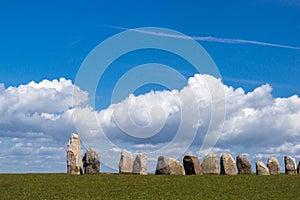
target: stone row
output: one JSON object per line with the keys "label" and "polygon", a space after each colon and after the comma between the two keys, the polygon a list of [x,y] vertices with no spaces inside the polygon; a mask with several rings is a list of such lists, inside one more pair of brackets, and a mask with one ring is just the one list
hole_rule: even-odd
{"label": "stone row", "polygon": [[[277,159],[273,157],[270,157],[267,162],[267,166],[261,161],[257,161],[256,164],[256,174],[259,175],[276,175],[280,174],[280,169],[279,164]],[[285,172],[285,174],[289,174],[294,175],[299,174],[300,165],[300,161],[299,160],[298,167],[296,167],[296,163],[295,159],[289,156],[284,156]]]}
{"label": "stone row", "polygon": [[[231,155],[227,153],[221,155],[220,162],[220,168],[219,170],[218,155],[216,154],[212,154],[206,157],[201,164],[197,156],[189,154],[184,156],[183,161],[183,167],[178,160],[172,158],[168,158],[164,156],[159,156],[156,167],[155,175],[159,175],[163,174],[168,175],[197,175],[208,174],[235,175],[237,174],[236,169],[237,168],[239,174],[252,174],[252,168],[249,159],[243,155],[238,155],[235,162]],[[76,134],[72,134],[69,140],[67,148],[67,174],[82,174],[84,173],[89,174],[98,173],[100,170],[100,158],[98,153],[93,149],[88,149],[83,158],[81,160],[81,154],[80,137]],[[147,157],[145,152],[141,152],[135,156],[135,155],[126,150],[122,150],[119,165],[119,173],[128,173],[146,175],[147,173]],[[255,163],[256,167],[256,175],[276,175],[280,174],[280,167],[277,159],[273,157],[268,159],[266,166],[262,161],[258,161]],[[297,168],[295,159],[289,156],[284,156],[285,174],[300,174],[300,160]]]}
{"label": "stone row", "polygon": [[[157,164],[155,174],[165,174],[188,175],[200,175],[204,174],[225,175],[237,175],[236,168],[238,169],[238,174],[252,174],[252,167],[250,162],[247,156],[242,155],[238,155],[235,162],[231,155],[227,153],[221,155],[220,162],[220,171],[219,169],[218,158],[218,154],[212,154],[206,157],[200,165],[199,159],[195,156],[190,154],[186,155],[183,159],[183,169],[178,160],[171,158],[167,158],[163,156],[159,156]],[[268,159],[266,166],[262,161],[256,161],[256,175],[276,175],[280,174],[280,170],[279,163],[277,159],[273,157]],[[300,160],[297,169],[295,159],[288,156],[284,156],[285,166],[285,174],[300,174]],[[175,167],[171,168],[171,162],[176,163]]]}

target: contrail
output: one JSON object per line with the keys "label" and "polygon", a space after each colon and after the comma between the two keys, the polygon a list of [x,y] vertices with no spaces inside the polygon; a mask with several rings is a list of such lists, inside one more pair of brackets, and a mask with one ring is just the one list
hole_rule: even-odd
{"label": "contrail", "polygon": [[251,40],[237,39],[221,38],[209,36],[204,37],[198,36],[188,36],[172,34],[160,32],[151,31],[138,29],[133,29],[121,27],[113,26],[109,26],[109,27],[117,29],[125,30],[129,30],[137,32],[146,34],[159,36],[166,37],[182,39],[192,39],[198,41],[215,42],[219,43],[236,44],[251,44],[256,45],[269,46],[282,48],[291,49],[300,50],[300,47],[295,46],[291,46],[279,44],[264,42]]}

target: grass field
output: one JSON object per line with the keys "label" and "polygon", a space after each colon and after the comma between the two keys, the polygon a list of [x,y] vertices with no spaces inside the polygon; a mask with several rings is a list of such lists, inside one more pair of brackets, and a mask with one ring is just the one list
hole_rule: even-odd
{"label": "grass field", "polygon": [[200,176],[162,176],[149,175],[145,176],[135,175],[104,174],[88,175],[79,175],[81,176],[62,174],[0,174],[0,199],[300,199],[300,176],[292,175],[266,176],[247,175],[227,176],[216,176],[212,175]]}

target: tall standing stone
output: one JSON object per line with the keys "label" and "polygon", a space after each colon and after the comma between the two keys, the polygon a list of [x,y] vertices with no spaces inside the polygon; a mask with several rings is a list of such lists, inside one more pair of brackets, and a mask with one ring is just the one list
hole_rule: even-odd
{"label": "tall standing stone", "polygon": [[273,157],[272,157],[268,159],[267,164],[268,170],[269,168],[270,175],[279,175],[280,173],[280,168],[279,163],[277,159]]}
{"label": "tall standing stone", "polygon": [[293,175],[297,174],[296,164],[295,159],[289,156],[284,156],[285,170],[285,174],[289,174]]}
{"label": "tall standing stone", "polygon": [[173,158],[168,158],[163,156],[159,156],[156,168],[155,174],[158,175],[185,175],[185,173],[184,169],[178,160],[177,160]]}
{"label": "tall standing stone", "polygon": [[91,149],[88,149],[84,156],[82,160],[83,164],[84,173],[87,174],[91,174],[98,173],[100,170],[100,160],[99,155],[96,150],[89,148]]}
{"label": "tall standing stone", "polygon": [[221,168],[220,173],[222,175],[236,175],[236,165],[234,160],[231,155],[226,153],[227,154],[222,154],[220,160],[220,164]]}
{"label": "tall standing stone", "polygon": [[135,158],[133,154],[132,155],[129,151],[125,150],[122,150],[121,155],[120,161],[119,164],[119,172],[122,173],[132,173],[133,171],[133,166]]}
{"label": "tall standing stone", "polygon": [[133,173],[136,174],[146,175],[147,173],[147,157],[145,152],[141,152],[143,153],[139,153],[136,157],[134,161],[133,168]]}
{"label": "tall standing stone", "polygon": [[300,175],[300,160],[298,163],[297,170],[297,174]]}
{"label": "tall standing stone", "polygon": [[262,161],[257,161],[256,164],[256,174],[259,175],[270,175],[268,167],[266,166],[265,165]]}
{"label": "tall standing stone", "polygon": [[236,162],[238,170],[238,173],[241,174],[252,174],[252,168],[251,164],[249,160],[246,156],[240,155],[239,154],[236,158]]}
{"label": "tall standing stone", "polygon": [[183,159],[183,166],[184,164],[185,174],[188,175],[202,175],[202,171],[199,159],[197,159],[199,158],[193,155],[190,154],[186,155]]}
{"label": "tall standing stone", "polygon": [[67,173],[70,174],[79,174],[83,173],[82,168],[81,150],[80,139],[79,135],[72,133],[70,138],[68,142],[67,149]]}
{"label": "tall standing stone", "polygon": [[216,154],[212,154],[210,155],[204,159],[201,165],[202,170],[203,174],[219,174],[218,156],[217,154]]}

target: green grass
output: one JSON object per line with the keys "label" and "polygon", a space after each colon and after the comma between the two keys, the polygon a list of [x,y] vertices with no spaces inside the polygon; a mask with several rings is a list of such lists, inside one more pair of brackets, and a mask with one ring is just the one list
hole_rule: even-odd
{"label": "green grass", "polygon": [[87,175],[79,175],[81,176],[62,174],[0,174],[0,199],[157,199],[252,199],[300,199],[300,176],[292,175],[266,176],[247,175],[227,176],[216,176],[212,175],[200,176],[161,176],[149,175],[145,176],[133,175],[105,174]]}

